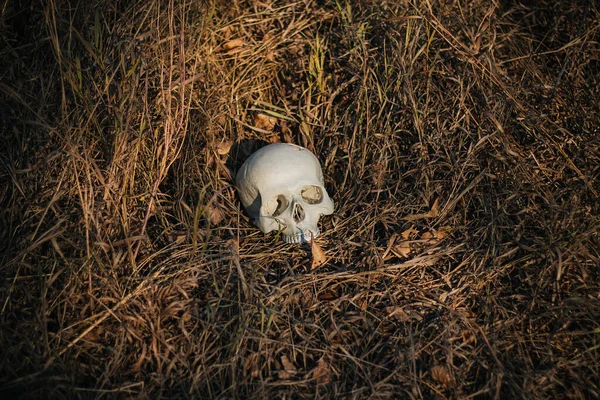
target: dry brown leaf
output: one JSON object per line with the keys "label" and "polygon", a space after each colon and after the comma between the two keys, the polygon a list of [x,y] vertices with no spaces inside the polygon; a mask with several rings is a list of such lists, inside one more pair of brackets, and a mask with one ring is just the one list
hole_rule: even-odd
{"label": "dry brown leaf", "polygon": [[418,232],[414,227],[410,227],[401,233],[403,240],[409,240],[410,238],[415,236]]}
{"label": "dry brown leaf", "polygon": [[205,214],[206,218],[210,221],[210,223],[214,225],[218,224],[223,221],[224,217],[222,211],[217,207],[210,204],[208,204],[205,208]]}
{"label": "dry brown leaf", "polygon": [[369,306],[367,299],[364,299],[357,303],[362,311],[366,311],[368,308],[368,304]]}
{"label": "dry brown leaf", "polygon": [[392,251],[396,256],[407,257],[409,256],[411,252],[411,248],[409,242],[405,241],[402,241],[398,243],[393,247]]}
{"label": "dry brown leaf", "polygon": [[439,199],[436,199],[433,204],[430,211],[426,213],[411,215],[402,218],[403,220],[410,221],[421,219],[436,218],[439,214],[438,205]]}
{"label": "dry brown leaf", "polygon": [[322,301],[330,301],[339,298],[339,295],[336,290],[328,289],[318,295],[318,299]]}
{"label": "dry brown leaf", "polygon": [[186,239],[188,234],[184,231],[174,231],[176,232],[172,232],[167,235],[167,239],[170,243],[174,243],[178,244],[183,243]]}
{"label": "dry brown leaf", "polygon": [[246,360],[246,370],[251,372],[250,373],[251,377],[255,378],[259,376],[260,374],[260,370],[258,366],[258,362],[260,357],[260,354],[255,352],[249,355]]}
{"label": "dry brown leaf", "polygon": [[224,140],[222,141],[216,145],[216,150],[219,155],[228,155],[231,148],[233,144],[233,142],[229,140]]}
{"label": "dry brown leaf", "polygon": [[265,114],[261,113],[257,113],[254,120],[254,126],[257,128],[270,132],[274,130],[274,128],[278,122],[278,119],[272,116]]}
{"label": "dry brown leaf", "polygon": [[188,322],[192,317],[191,313],[189,311],[185,311],[182,316],[181,319],[182,322]]}
{"label": "dry brown leaf", "polygon": [[278,371],[277,372],[278,378],[283,380],[292,378],[294,375],[285,370],[280,370]]}
{"label": "dry brown leaf", "polygon": [[399,320],[401,322],[405,322],[411,320],[411,317],[406,313],[402,307],[398,306],[390,306],[385,308],[385,310],[388,314],[388,318],[391,318]]}
{"label": "dry brown leaf", "polygon": [[439,214],[438,205],[439,201],[439,197],[434,200],[434,202],[429,213],[428,213],[430,218],[437,217]]}
{"label": "dry brown leaf", "polygon": [[428,244],[435,244],[448,236],[452,228],[445,226],[437,230],[428,231],[423,233],[418,239],[423,240]]}
{"label": "dry brown leaf", "polygon": [[314,305],[316,300],[315,296],[311,290],[312,289],[306,288],[302,288],[298,294],[298,302],[304,307],[308,308]]}
{"label": "dry brown leaf", "polygon": [[240,239],[242,238],[234,237],[225,242],[225,248],[231,249],[230,250],[234,253],[239,253],[239,247],[242,240]]}
{"label": "dry brown leaf", "polygon": [[435,235],[430,232],[426,232],[421,235],[421,239],[424,240],[433,239]]}
{"label": "dry brown leaf", "polygon": [[240,53],[245,50],[244,49],[243,47],[239,47],[226,51],[227,56],[228,55],[233,55],[239,53]]}
{"label": "dry brown leaf", "polygon": [[466,344],[476,344],[477,342],[477,338],[476,336],[473,332],[466,330],[461,333],[461,335],[462,341]]}
{"label": "dry brown leaf", "polygon": [[[395,233],[390,237],[387,248],[383,255],[384,260],[391,258],[390,253],[397,257],[408,257],[412,251],[410,246],[410,242],[406,240],[415,233],[417,232],[414,228],[409,228],[403,232],[399,235]],[[396,243],[396,239],[400,236],[404,239]]]}
{"label": "dry brown leaf", "polygon": [[420,239],[425,241],[427,245],[428,244],[437,244],[439,241],[447,236],[446,232],[440,228],[441,229],[437,231],[435,230],[426,232],[421,235]]}
{"label": "dry brown leaf", "polygon": [[419,314],[414,311],[409,309],[410,315],[403,307],[399,306],[389,306],[384,309],[388,314],[388,318],[396,319],[402,322],[406,322],[411,320],[415,320],[420,321],[423,319]]}
{"label": "dry brown leaf", "polygon": [[439,228],[436,233],[436,238],[439,240],[441,240],[449,236],[451,232],[452,228],[449,226],[443,226]]}
{"label": "dry brown leaf", "polygon": [[226,51],[234,49],[242,46],[245,44],[243,39],[239,38],[237,39],[233,39],[228,41],[221,46],[223,50],[227,50]]}
{"label": "dry brown leaf", "polygon": [[320,384],[326,384],[330,382],[331,376],[331,370],[329,364],[325,361],[324,357],[318,361],[317,366],[313,369],[312,373],[312,377]]}
{"label": "dry brown leaf", "polygon": [[283,367],[283,369],[278,371],[278,377],[281,379],[289,379],[292,377],[296,375],[297,371],[296,367],[294,365],[288,358],[286,355],[282,355],[280,360]]}
{"label": "dry brown leaf", "polygon": [[441,365],[434,365],[430,371],[432,378],[436,381],[440,383],[445,387],[448,388],[452,386],[454,382],[454,380],[452,376],[446,367]]}
{"label": "dry brown leaf", "polygon": [[103,332],[103,328],[99,325],[97,328],[90,331],[85,335],[85,339],[90,342],[96,342],[100,341],[100,336]]}
{"label": "dry brown leaf", "polygon": [[233,28],[230,24],[222,29],[222,34],[223,34],[225,39],[228,40],[231,36],[233,32]]}
{"label": "dry brown leaf", "polygon": [[311,270],[314,270],[320,267],[321,265],[325,264],[327,259],[325,254],[319,245],[315,242],[314,237],[312,237],[312,231],[311,234],[311,247],[312,259]]}

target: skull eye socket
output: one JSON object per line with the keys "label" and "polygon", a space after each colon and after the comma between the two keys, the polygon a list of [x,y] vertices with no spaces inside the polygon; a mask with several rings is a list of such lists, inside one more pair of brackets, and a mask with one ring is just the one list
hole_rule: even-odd
{"label": "skull eye socket", "polygon": [[318,186],[307,186],[302,189],[301,194],[303,200],[310,204],[316,204],[321,202],[323,198],[323,193],[322,189]]}
{"label": "skull eye socket", "polygon": [[287,208],[289,203],[286,198],[282,194],[272,198],[266,203],[264,207],[264,211],[268,214],[275,217],[279,215],[284,212]]}

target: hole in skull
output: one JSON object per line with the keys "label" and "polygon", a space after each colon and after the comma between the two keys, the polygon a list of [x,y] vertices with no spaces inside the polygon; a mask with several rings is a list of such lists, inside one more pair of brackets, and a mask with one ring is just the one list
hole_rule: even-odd
{"label": "hole in skull", "polygon": [[304,220],[305,216],[305,212],[303,208],[300,204],[295,204],[293,212],[293,218],[296,223],[299,223]]}
{"label": "hole in skull", "polygon": [[287,208],[289,203],[286,198],[282,194],[272,198],[265,204],[264,209],[266,213],[272,216],[277,216],[283,213]]}
{"label": "hole in skull", "polygon": [[310,204],[316,204],[320,202],[323,198],[323,194],[322,189],[318,186],[307,186],[302,189],[301,194],[303,200]]}

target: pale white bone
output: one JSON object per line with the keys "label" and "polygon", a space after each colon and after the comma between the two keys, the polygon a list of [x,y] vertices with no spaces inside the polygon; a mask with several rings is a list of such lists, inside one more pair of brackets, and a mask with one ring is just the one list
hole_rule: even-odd
{"label": "pale white bone", "polygon": [[309,150],[293,144],[277,143],[261,148],[249,157],[236,175],[236,184],[241,201],[255,224],[265,233],[276,230],[281,232],[284,241],[290,243],[310,242],[312,237],[319,236],[318,221],[320,216],[332,214],[335,205],[325,189],[321,167],[317,159]]}

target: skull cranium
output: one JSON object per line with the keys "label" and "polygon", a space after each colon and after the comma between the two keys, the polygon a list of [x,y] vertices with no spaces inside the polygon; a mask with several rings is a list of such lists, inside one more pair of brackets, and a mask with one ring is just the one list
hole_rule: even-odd
{"label": "skull cranium", "polygon": [[311,238],[319,235],[318,222],[321,215],[330,215],[333,211],[334,205],[325,188],[321,168],[317,159],[309,150],[293,144],[277,143],[261,148],[249,157],[236,175],[236,184],[241,201],[255,224],[265,233],[277,230],[281,232],[285,242],[292,243],[310,242]]}

